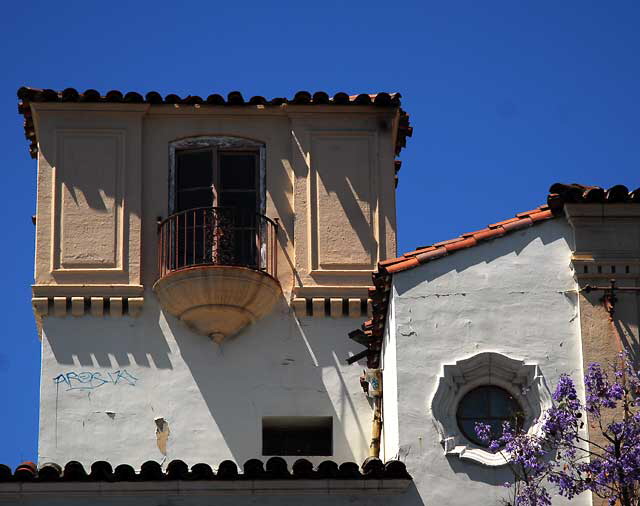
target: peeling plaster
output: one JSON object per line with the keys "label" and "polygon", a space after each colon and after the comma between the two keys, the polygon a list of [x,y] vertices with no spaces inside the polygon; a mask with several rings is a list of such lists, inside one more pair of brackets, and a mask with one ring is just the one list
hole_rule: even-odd
{"label": "peeling plaster", "polygon": [[158,448],[162,454],[166,457],[167,453],[167,444],[170,433],[169,425],[167,421],[162,417],[156,417],[154,421],[156,425],[156,436],[157,444]]}

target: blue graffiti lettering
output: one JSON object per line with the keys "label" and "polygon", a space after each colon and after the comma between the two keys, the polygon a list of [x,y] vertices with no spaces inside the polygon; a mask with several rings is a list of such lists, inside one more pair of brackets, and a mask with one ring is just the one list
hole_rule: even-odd
{"label": "blue graffiti lettering", "polygon": [[108,384],[113,385],[125,385],[136,386],[138,379],[125,369],[106,372],[106,375],[98,371],[92,372],[85,371],[79,373],[72,371],[61,374],[53,378],[54,385],[58,385],[63,384],[67,386],[66,391],[75,390],[94,390]]}

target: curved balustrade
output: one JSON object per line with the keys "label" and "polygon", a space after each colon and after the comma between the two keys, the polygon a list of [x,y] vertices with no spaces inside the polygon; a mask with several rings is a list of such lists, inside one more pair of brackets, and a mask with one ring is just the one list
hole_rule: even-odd
{"label": "curved balustrade", "polygon": [[158,250],[159,278],[153,288],[164,310],[183,321],[195,332],[220,342],[271,312],[282,293],[277,277],[277,222],[259,214],[240,209],[216,207],[202,207],[177,213],[159,223],[159,246]]}
{"label": "curved balustrade", "polygon": [[218,207],[203,207],[183,211],[172,215],[159,224],[159,274],[161,278],[173,271],[201,265],[240,266],[263,271],[274,277],[277,277],[277,234],[278,224],[266,216],[242,209]]}

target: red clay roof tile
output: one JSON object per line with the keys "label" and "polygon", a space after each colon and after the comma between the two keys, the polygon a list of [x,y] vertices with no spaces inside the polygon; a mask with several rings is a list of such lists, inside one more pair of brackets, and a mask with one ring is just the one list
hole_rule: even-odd
{"label": "red clay roof tile", "polygon": [[387,259],[379,262],[379,265],[384,267],[384,266],[397,263],[403,260],[405,260],[405,257],[396,257],[398,258]]}
{"label": "red clay roof tile", "polygon": [[401,262],[391,265],[386,268],[387,272],[392,273],[410,269],[419,265],[419,261],[414,257],[406,259]]}
{"label": "red clay roof tile", "polygon": [[419,253],[430,251],[437,249],[435,246],[429,246],[425,247],[420,247],[415,250],[408,252],[407,252],[403,254],[403,258],[414,256]]}
{"label": "red clay roof tile", "polygon": [[464,240],[462,237],[457,237],[455,238],[454,238],[438,242],[433,244],[434,247],[446,246],[446,245]]}
{"label": "red clay roof tile", "polygon": [[34,125],[29,104],[40,102],[121,103],[130,104],[146,103],[155,105],[172,104],[214,106],[253,106],[257,105],[278,107],[283,104],[304,105],[326,105],[369,106],[398,108],[400,114],[397,129],[395,151],[396,156],[405,147],[407,138],[412,136],[413,129],[410,125],[409,116],[400,106],[401,93],[383,93],[349,95],[343,92],[336,93],[332,98],[325,92],[317,92],[312,95],[307,91],[300,91],[295,94],[293,99],[275,98],[268,100],[261,96],[255,96],[246,101],[240,92],[234,90],[228,94],[226,99],[219,94],[211,94],[205,99],[199,96],[189,95],[183,98],[174,93],[167,94],[164,98],[157,91],[151,91],[143,95],[134,91],[124,93],[118,90],[111,90],[103,96],[96,90],[89,89],[81,93],[73,88],[67,88],[61,91],[21,87],[17,93],[19,101],[18,112],[24,116],[24,124],[25,136],[29,142],[29,151],[33,159],[37,156],[38,148]]}
{"label": "red clay roof tile", "polygon": [[378,459],[366,459],[360,467],[354,463],[345,463],[341,465],[328,459],[316,467],[307,459],[300,459],[289,469],[287,463],[280,457],[271,457],[264,463],[257,459],[251,459],[245,462],[240,470],[235,462],[228,460],[220,463],[216,472],[206,463],[198,463],[189,468],[186,463],[180,460],[174,460],[168,463],[165,473],[159,463],[152,461],[143,462],[138,474],[130,464],[120,464],[114,469],[106,460],[92,463],[89,474],[80,462],[70,461],[64,467],[55,463],[44,463],[40,469],[32,462],[24,462],[18,466],[12,476],[8,466],[0,465],[3,471],[3,482],[46,482],[50,484],[76,481],[109,482],[134,481],[199,480],[233,481],[251,479],[257,480],[292,479],[367,479],[371,478],[412,480],[403,462],[393,460],[383,463]]}
{"label": "red clay roof tile", "polygon": [[448,254],[446,247],[431,249],[422,253],[416,254],[416,258],[420,264],[426,263],[427,262],[444,256]]}
{"label": "red clay roof tile", "polygon": [[478,241],[488,240],[499,237],[505,234],[504,228],[500,227],[492,229],[487,229],[479,231],[474,234],[474,238]]}
{"label": "red clay roof tile", "polygon": [[537,213],[533,213],[528,217],[534,222],[535,222],[548,219],[553,217],[553,214],[551,210],[545,210],[547,211],[542,211]]}
{"label": "red clay roof tile", "polygon": [[508,224],[519,220],[520,218],[515,217],[510,219],[505,220],[492,224],[489,225],[488,228],[494,228]]}
{"label": "red clay roof tile", "polygon": [[565,203],[591,203],[595,202],[608,203],[640,203],[640,187],[630,193],[622,184],[605,191],[598,187],[577,185],[557,184],[553,185],[547,198],[547,204],[535,209],[519,213],[513,218],[490,225],[486,228],[464,234],[460,237],[440,242],[430,246],[424,246],[403,254],[401,257],[380,263],[378,271],[373,273],[373,281],[377,291],[382,293],[378,298],[387,300],[385,304],[377,305],[373,313],[373,318],[359,331],[370,335],[369,348],[371,353],[367,356],[368,366],[373,368],[379,367],[381,343],[388,309],[388,303],[392,274],[403,271],[442,257],[461,249],[471,247],[484,241],[491,240],[546,220],[562,215],[562,210]]}
{"label": "red clay roof tile", "polygon": [[520,219],[506,224],[502,227],[506,232],[510,232],[518,230],[529,227],[534,224],[530,217],[524,217]]}
{"label": "red clay roof tile", "polygon": [[532,226],[535,222],[555,217],[546,205],[533,210],[518,214],[517,217],[492,224],[487,228],[468,233],[462,236],[446,240],[405,253],[400,257],[379,262],[379,270],[389,273],[395,273],[406,270],[456,251],[474,246],[481,242],[505,235],[507,233]]}
{"label": "red clay roof tile", "polygon": [[475,246],[477,244],[477,240],[472,236],[472,237],[445,245],[445,248],[449,254],[450,253],[457,250],[467,248]]}

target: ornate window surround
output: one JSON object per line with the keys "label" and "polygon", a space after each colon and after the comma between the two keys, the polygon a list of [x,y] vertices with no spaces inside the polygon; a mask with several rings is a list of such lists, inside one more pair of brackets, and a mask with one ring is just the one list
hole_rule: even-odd
{"label": "ornate window surround", "polygon": [[431,402],[431,414],[446,456],[454,456],[491,467],[506,465],[504,457],[499,453],[493,453],[469,441],[462,433],[457,424],[456,413],[458,403],[465,394],[476,387],[484,385],[496,385],[511,393],[521,405],[525,414],[525,425],[530,433],[537,433],[541,430],[540,414],[552,405],[552,396],[537,364],[527,364],[523,361],[513,359],[496,352],[483,352],[466,359],[459,360],[452,364],[444,365],[443,374],[439,379],[436,390]]}
{"label": "ornate window surround", "polygon": [[175,156],[176,150],[197,149],[212,147],[223,149],[240,150],[244,149],[258,151],[259,155],[259,211],[261,215],[266,215],[266,148],[264,143],[251,139],[233,136],[218,135],[220,136],[197,136],[185,138],[173,141],[169,143],[169,176],[168,187],[169,205],[168,210],[170,215],[174,213],[175,197],[175,182],[176,160]]}

